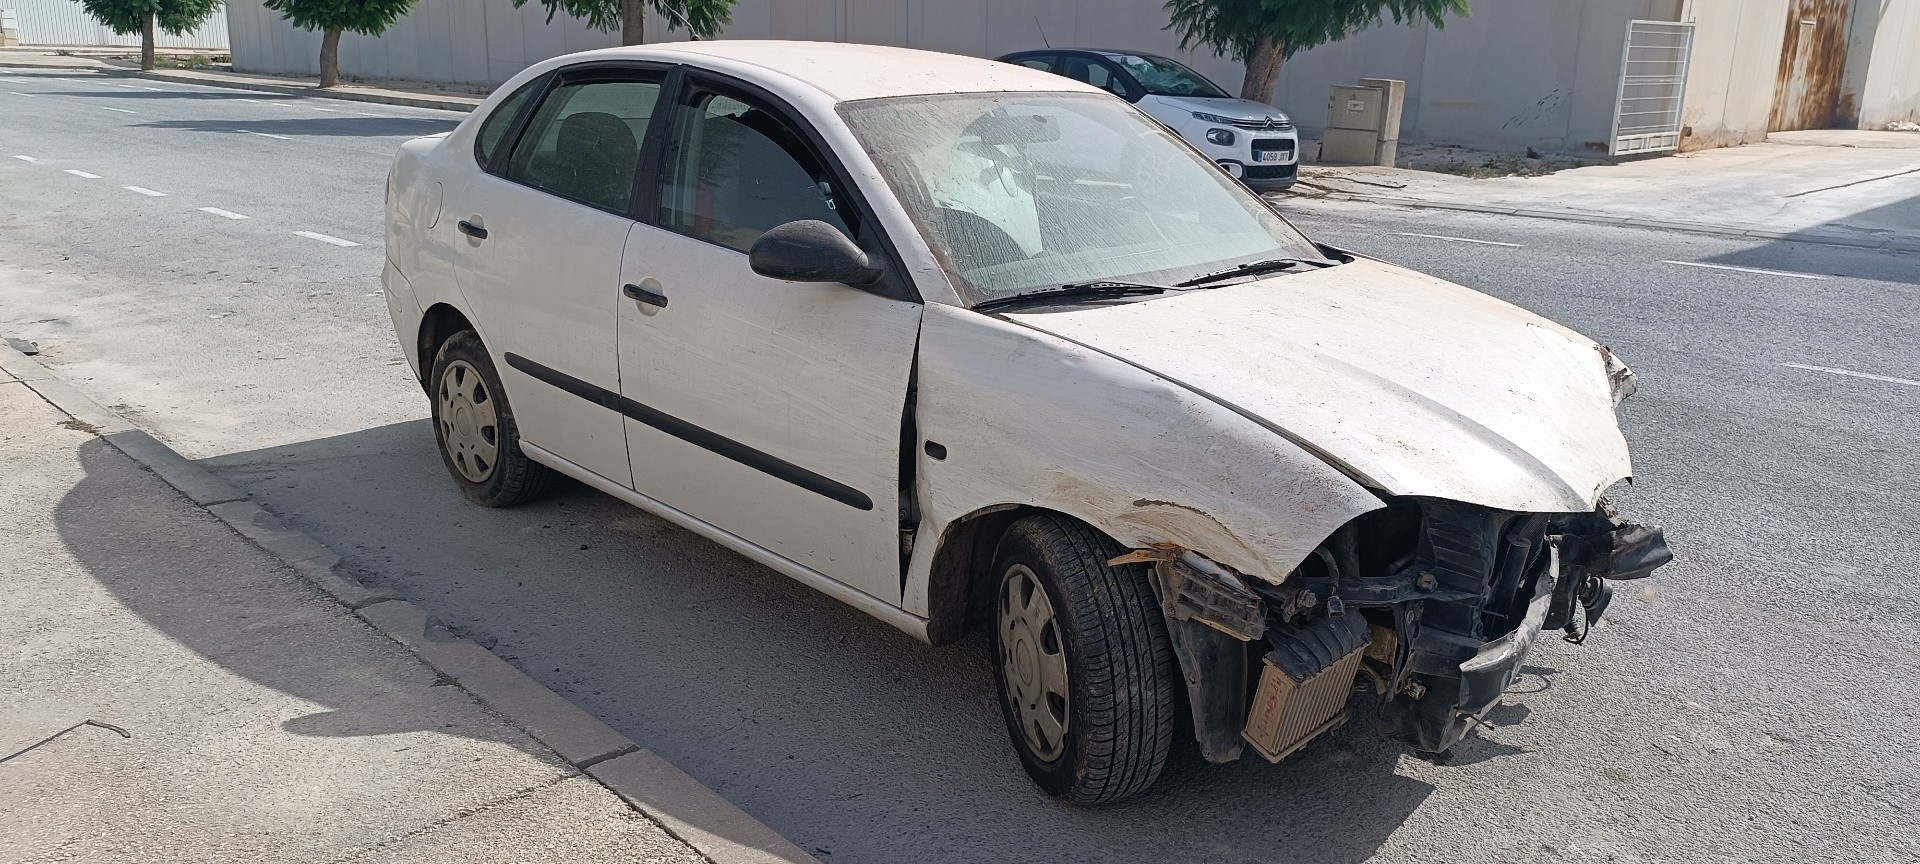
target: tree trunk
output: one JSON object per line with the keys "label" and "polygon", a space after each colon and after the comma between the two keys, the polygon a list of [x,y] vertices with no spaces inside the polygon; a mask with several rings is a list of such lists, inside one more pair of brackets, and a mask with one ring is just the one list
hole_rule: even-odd
{"label": "tree trunk", "polygon": [[645,0],[621,0],[622,32],[622,44],[626,46],[635,46],[645,44],[645,27],[646,5]]}
{"label": "tree trunk", "polygon": [[1241,93],[1242,98],[1271,104],[1278,77],[1285,59],[1284,45],[1272,38],[1263,38],[1258,41],[1249,55]]}
{"label": "tree trunk", "polygon": [[338,86],[340,82],[338,52],[341,30],[328,28],[324,32],[320,57],[320,88],[329,88]]}
{"label": "tree trunk", "polygon": [[154,71],[156,67],[156,14],[150,11],[145,13],[142,20],[141,70],[146,71]]}

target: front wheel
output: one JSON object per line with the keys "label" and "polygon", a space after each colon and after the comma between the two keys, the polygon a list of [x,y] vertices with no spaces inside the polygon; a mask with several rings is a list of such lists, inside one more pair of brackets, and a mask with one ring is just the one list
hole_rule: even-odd
{"label": "front wheel", "polygon": [[527,458],[520,448],[517,424],[496,370],[481,340],[469,329],[450,336],[434,357],[432,372],[432,420],[444,463],[465,495],[477,503],[492,507],[505,507],[529,501],[548,492],[556,476],[552,470]]}
{"label": "front wheel", "polygon": [[999,546],[995,566],[993,650],[1001,705],[1016,750],[1027,772],[1044,791],[1077,803],[1113,802],[1142,792],[1156,780],[1164,767],[1175,727],[1177,671],[1162,616],[1144,566],[1111,567],[1105,562],[1125,550],[1084,524],[1053,515],[1035,515],[1012,524]]}

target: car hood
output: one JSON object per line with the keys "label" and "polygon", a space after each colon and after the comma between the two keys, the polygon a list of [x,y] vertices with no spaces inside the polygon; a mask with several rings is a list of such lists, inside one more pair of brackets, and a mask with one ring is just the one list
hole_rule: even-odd
{"label": "car hood", "polygon": [[1630,382],[1630,374],[1593,340],[1515,306],[1451,283],[1377,261],[1358,259],[1339,266],[1133,303],[1063,307],[1007,313],[1011,321],[1061,337],[1160,375],[1264,425],[1367,485],[1388,494],[1442,497],[1512,511],[1571,512],[1590,510],[1604,490],[1632,473],[1628,449],[1613,413],[1615,378]]}
{"label": "car hood", "polygon": [[1199,111],[1237,120],[1256,121],[1274,118],[1289,122],[1285,113],[1267,104],[1253,100],[1234,98],[1211,98],[1163,95],[1154,96],[1166,104],[1182,110]]}

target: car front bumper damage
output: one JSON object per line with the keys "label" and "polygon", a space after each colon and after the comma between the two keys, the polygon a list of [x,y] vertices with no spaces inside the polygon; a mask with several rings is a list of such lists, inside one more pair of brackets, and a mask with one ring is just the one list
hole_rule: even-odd
{"label": "car front bumper damage", "polygon": [[1660,528],[1623,520],[1606,504],[1588,514],[1516,514],[1439,499],[1406,498],[1342,527],[1280,585],[1244,577],[1189,550],[1166,546],[1135,550],[1113,563],[1150,563],[1190,698],[1196,735],[1206,758],[1217,763],[1237,759],[1246,745],[1275,762],[1345,722],[1355,679],[1371,682],[1383,733],[1423,752],[1443,753],[1465,737],[1517,679],[1539,634],[1559,629],[1569,643],[1582,643],[1611,598],[1611,582],[1644,578],[1673,558]]}

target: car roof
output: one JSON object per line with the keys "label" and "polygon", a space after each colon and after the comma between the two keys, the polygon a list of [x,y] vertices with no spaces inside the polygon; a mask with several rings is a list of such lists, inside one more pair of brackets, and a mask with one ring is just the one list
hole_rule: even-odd
{"label": "car roof", "polygon": [[1002,59],[1039,55],[1093,55],[1110,58],[1122,56],[1131,56],[1151,59],[1170,60],[1167,56],[1145,51],[1097,48],[1048,48],[1024,50],[1003,55]]}
{"label": "car roof", "polygon": [[771,85],[786,83],[808,86],[836,102],[867,99],[969,92],[1057,92],[1065,90],[1103,91],[1049,73],[987,59],[908,48],[844,43],[766,40],[719,40],[668,43],[598,50],[565,56],[566,63],[626,59],[693,64]]}

